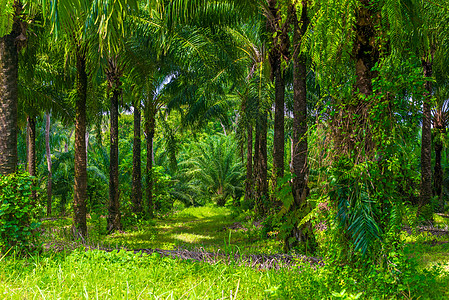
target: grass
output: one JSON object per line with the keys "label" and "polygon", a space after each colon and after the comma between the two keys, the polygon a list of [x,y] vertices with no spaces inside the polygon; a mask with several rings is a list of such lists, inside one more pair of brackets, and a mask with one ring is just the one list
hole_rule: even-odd
{"label": "grass", "polygon": [[[405,251],[418,262],[419,266],[423,269],[430,268],[434,266],[439,266],[449,273],[449,236],[445,235],[437,236],[427,232],[417,232],[410,235],[404,232],[402,235],[402,239],[405,244]],[[449,228],[449,218],[445,218],[435,214],[434,217],[435,227],[445,229]]]}
{"label": "grass", "polygon": [[[213,264],[162,257],[156,253],[150,255],[121,251],[108,252],[95,250],[87,252],[83,249],[56,253],[50,250],[28,258],[21,258],[11,255],[0,259],[0,299],[244,299],[356,299],[357,295],[362,299],[449,299],[449,244],[432,245],[431,241],[444,242],[449,238],[422,234],[403,234],[402,239],[406,244],[405,254],[414,260],[418,266],[400,259],[389,267],[361,273],[360,269],[335,264],[328,260],[322,267],[303,264],[299,267],[283,268],[279,270],[266,270],[217,262]],[[97,216],[90,219],[91,242],[122,246],[132,249],[155,248],[171,250],[180,247],[187,249],[203,248],[207,251],[238,251],[243,254],[256,253],[281,253],[281,242],[273,238],[261,238],[261,229],[254,226],[245,215],[237,215],[229,208],[197,207],[183,210],[164,220],[142,221],[130,227],[124,232],[107,236],[94,230],[103,227],[106,220]],[[42,238],[67,242],[71,222],[68,218],[43,222],[46,228],[64,228],[58,231],[53,230],[51,236],[42,234]],[[436,218],[439,227],[443,229],[447,220]],[[237,221],[243,226],[235,226]]]}
{"label": "grass", "polygon": [[[134,227],[124,233],[117,233],[106,237],[104,241],[106,244],[119,245],[131,249],[155,248],[160,249],[171,250],[179,248],[188,249],[196,249],[201,248],[207,251],[215,252],[231,245],[242,253],[264,253],[268,254],[282,252],[282,243],[274,239],[261,239],[261,229],[253,226],[250,221],[245,221],[245,216],[234,216],[231,209],[204,206],[204,207],[187,208],[167,219],[144,223]],[[230,229],[228,228],[237,222],[241,223],[243,228]]]}

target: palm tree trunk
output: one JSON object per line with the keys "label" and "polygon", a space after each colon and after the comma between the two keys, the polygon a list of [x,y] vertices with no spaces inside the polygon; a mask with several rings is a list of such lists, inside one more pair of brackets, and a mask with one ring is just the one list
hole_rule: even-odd
{"label": "palm tree trunk", "polygon": [[[355,85],[356,93],[362,94],[366,99],[373,94],[372,80],[377,76],[377,72],[372,70],[379,60],[379,51],[375,48],[376,26],[380,21],[378,15],[373,12],[372,4],[370,0],[360,0],[361,4],[356,23],[356,41],[353,49],[355,60],[356,80]],[[364,155],[372,158],[374,147],[371,134],[371,130],[367,123],[369,116],[369,104],[363,100],[358,100],[356,105],[349,105],[349,118],[350,130],[345,141],[350,145],[350,150],[355,149],[355,144],[350,134],[360,137],[358,138],[363,141],[364,148]],[[356,120],[355,116],[360,116]]]}
{"label": "palm tree trunk", "polygon": [[133,212],[136,214],[142,214],[142,197],[141,160],[141,116],[140,105],[138,104],[134,106],[134,130],[133,153],[133,164],[132,187],[132,194]]}
{"label": "palm tree trunk", "polygon": [[[433,222],[433,210],[427,206],[431,206],[432,188],[431,152],[431,105],[432,85],[430,81],[426,81],[425,87],[426,92],[424,96],[423,107],[422,136],[421,155],[421,184],[420,199],[417,214],[417,216],[423,217],[425,221]],[[422,63],[424,75],[427,79],[432,77],[432,61],[430,60],[423,59]]]}
{"label": "palm tree trunk", "polygon": [[275,108],[274,129],[273,152],[273,171],[275,180],[282,177],[284,173],[284,109],[285,87],[284,78],[281,66],[281,46],[283,39],[279,37],[278,33],[280,25],[280,17],[278,8],[276,6],[278,1],[274,0],[268,0],[268,6],[270,13],[267,17],[267,29],[272,36],[273,34],[273,39],[269,55],[269,60],[271,67],[271,76],[275,83],[275,102],[274,100]]}
{"label": "palm tree trunk", "polygon": [[274,128],[273,153],[273,170],[275,177],[276,181],[284,176],[284,149],[285,145],[284,140],[285,133],[284,132],[284,104],[285,84],[280,65],[280,58],[278,64],[276,64],[275,77],[275,105]]}
{"label": "palm tree trunk", "polygon": [[246,171],[245,192],[245,201],[248,202],[252,200],[253,196],[253,170],[252,157],[253,131],[253,127],[250,123],[247,127],[247,152]]}
{"label": "palm tree trunk", "polygon": [[256,126],[256,136],[258,136],[258,148],[257,155],[258,153],[257,166],[258,167],[257,174],[257,180],[256,185],[257,189],[256,206],[256,215],[262,217],[266,215],[267,211],[266,203],[268,200],[268,191],[267,168],[267,112],[265,111],[260,113],[258,119],[258,123]]}
{"label": "palm tree trunk", "polygon": [[16,9],[16,13],[14,17],[14,21],[11,33],[0,38],[0,126],[0,174],[2,175],[14,173],[16,170],[18,157],[17,148],[17,124],[18,114],[17,110],[18,84],[18,51],[15,40],[19,35],[21,31],[18,17],[21,10],[21,6],[20,1],[15,1],[14,5]]}
{"label": "palm tree trunk", "polygon": [[[308,26],[309,20],[307,16],[307,0],[303,0],[300,20],[298,24],[296,9],[293,8],[293,19],[294,25],[293,42],[295,49],[293,56],[293,89],[294,93],[293,98],[293,116],[292,145],[293,149],[292,154],[292,167],[294,175],[291,186],[292,188],[293,202],[289,209],[290,212],[306,209],[307,205],[306,199],[309,191],[307,182],[308,170],[308,147],[307,132],[308,128],[307,123],[307,95],[306,78],[307,72],[306,55],[300,51],[302,37],[306,32]],[[314,235],[309,221],[300,228],[296,222],[293,228],[284,241],[284,251],[286,252],[300,243],[305,243],[306,249],[314,251]]]}
{"label": "palm tree trunk", "polygon": [[45,141],[46,149],[47,167],[48,171],[47,186],[47,217],[51,215],[52,209],[52,165],[50,147],[50,113],[46,113],[46,120]]}
{"label": "palm tree trunk", "polygon": [[[442,190],[443,172],[441,164],[442,153],[443,147],[440,136],[435,141],[435,155],[434,178],[434,186],[435,194],[438,198],[439,200],[439,204],[438,211],[441,213],[445,212],[444,211],[444,201],[442,195]],[[435,130],[437,130],[439,135],[442,135],[446,133],[444,128],[435,128]]]}
{"label": "palm tree trunk", "polygon": [[[27,116],[27,152],[27,164],[28,172],[31,176],[35,177],[36,175],[36,121],[35,117],[29,116]],[[34,204],[36,200],[36,192],[34,189],[32,192],[31,199],[32,197]]]}
{"label": "palm tree trunk", "polygon": [[74,201],[73,210],[74,208],[74,225],[72,229],[74,234],[75,238],[79,237],[83,238],[87,236],[86,210],[87,188],[87,174],[86,143],[86,111],[87,89],[86,56],[84,50],[77,48],[76,62],[77,72],[76,87],[78,96],[76,97],[75,106],[75,166]]}
{"label": "palm tree trunk", "polygon": [[146,145],[147,152],[146,157],[146,192],[148,213],[151,218],[154,216],[153,185],[153,174],[152,170],[153,166],[153,142],[155,131],[155,109],[151,103],[146,109],[145,123]]}
{"label": "palm tree trunk", "polygon": [[110,107],[110,155],[109,190],[108,220],[107,227],[108,232],[112,232],[117,230],[121,230],[121,220],[119,194],[119,173],[118,140],[119,136],[118,121],[118,101],[121,94],[120,85],[120,76],[116,61],[110,58],[107,73],[109,88],[112,88],[112,93]]}

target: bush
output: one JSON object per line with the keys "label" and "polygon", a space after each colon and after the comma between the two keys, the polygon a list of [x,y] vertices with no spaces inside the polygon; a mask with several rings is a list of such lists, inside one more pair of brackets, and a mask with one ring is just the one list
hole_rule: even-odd
{"label": "bush", "polygon": [[12,247],[17,247],[19,251],[30,247],[34,237],[33,232],[38,227],[38,223],[33,222],[33,218],[36,212],[35,206],[31,197],[32,191],[34,189],[33,184],[34,177],[24,174],[17,173],[8,175],[0,176],[0,252],[4,253]]}

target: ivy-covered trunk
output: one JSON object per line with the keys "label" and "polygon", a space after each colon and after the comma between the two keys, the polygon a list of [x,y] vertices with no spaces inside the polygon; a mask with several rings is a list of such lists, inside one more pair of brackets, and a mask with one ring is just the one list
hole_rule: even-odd
{"label": "ivy-covered trunk", "polygon": [[118,127],[118,101],[121,94],[120,83],[120,71],[118,67],[116,59],[109,59],[108,63],[108,67],[106,71],[108,82],[108,86],[111,90],[110,109],[110,159],[109,182],[109,198],[107,231],[109,232],[121,230],[121,220],[119,194],[119,173],[118,140],[119,136]]}
{"label": "ivy-covered trunk", "polygon": [[0,126],[0,174],[2,175],[14,173],[16,170],[18,157],[17,148],[17,127],[18,113],[17,109],[18,85],[18,50],[14,39],[19,36],[21,32],[18,15],[21,9],[20,1],[15,1],[16,14],[14,20],[12,31],[8,34],[0,38]]}
{"label": "ivy-covered trunk", "polygon": [[141,116],[140,103],[137,103],[134,107],[133,117],[134,121],[133,132],[134,136],[133,141],[133,164],[132,187],[132,194],[133,212],[136,214],[142,214],[142,196],[141,161]]}
{"label": "ivy-covered trunk", "polygon": [[75,103],[75,163],[74,167],[75,171],[74,188],[74,202],[73,206],[74,216],[74,221],[73,232],[75,237],[81,237],[83,238],[87,236],[86,209],[87,189],[87,174],[86,143],[86,111],[87,89],[87,83],[88,79],[86,69],[86,61],[85,50],[79,47],[76,54],[76,64],[77,72],[76,85],[77,95]]}

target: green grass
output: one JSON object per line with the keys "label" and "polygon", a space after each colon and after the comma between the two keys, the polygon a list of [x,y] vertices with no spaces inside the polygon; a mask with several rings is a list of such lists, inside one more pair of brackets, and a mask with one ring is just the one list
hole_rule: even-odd
{"label": "green grass", "polygon": [[[117,233],[106,237],[103,241],[107,244],[124,246],[130,249],[155,248],[168,250],[172,250],[181,247],[185,249],[193,249],[202,248],[208,251],[217,251],[225,247],[233,246],[236,249],[245,254],[252,253],[278,253],[282,251],[282,244],[274,238],[272,239],[261,239],[261,230],[252,226],[251,221],[245,221],[244,216],[236,217],[229,208],[203,207],[188,208],[167,219],[154,221],[141,224],[124,233]],[[236,222],[241,222],[244,228],[242,229],[229,229],[228,227]]]}
{"label": "green grass", "polygon": [[[135,255],[131,252],[112,252],[79,250],[56,253],[51,251],[26,259],[12,256],[4,257],[0,262],[0,299],[245,299],[351,299],[360,294],[360,299],[449,299],[449,243],[432,246],[431,241],[445,242],[449,237],[436,238],[424,233],[412,235],[403,234],[402,239],[406,244],[404,257],[398,256],[382,268],[377,266],[367,271],[327,261],[324,267],[303,265],[299,268],[283,268],[279,270],[263,270],[233,264],[229,265],[219,261],[213,264],[160,257],[160,254],[144,255]],[[89,219],[90,242],[116,246],[125,246],[129,249],[154,248],[171,250],[181,246],[184,250],[202,248],[207,251],[250,253],[280,253],[282,244],[274,238],[266,239],[261,238],[261,229],[255,228],[245,215],[238,215],[229,208],[197,207],[183,210],[166,219],[136,222],[124,232],[107,236],[96,230],[105,226],[106,219],[95,216]],[[45,221],[43,227],[53,230],[51,235],[41,235],[46,240],[69,242],[71,219],[61,219],[53,221]],[[228,229],[234,222],[240,222],[243,228]],[[441,229],[447,220],[436,218]],[[406,261],[405,257],[412,258],[416,263]]]}
{"label": "green grass", "polygon": [[403,284],[400,277],[388,279],[384,273],[359,275],[357,270],[332,266],[312,267],[308,264],[302,265],[300,269],[262,270],[241,266],[218,263],[212,264],[162,257],[157,254],[143,255],[122,251],[105,252],[97,250],[89,251],[79,249],[72,252],[55,253],[47,253],[27,259],[10,256],[2,259],[0,273],[0,299],[7,299],[336,299],[336,293],[342,293],[342,299],[348,299],[360,293],[362,299],[393,299],[395,294],[401,299],[410,292],[424,299],[445,299],[448,295],[438,287],[449,280],[448,276],[442,276],[434,281],[428,281],[425,273],[414,274],[407,283],[419,291],[413,290]]}

